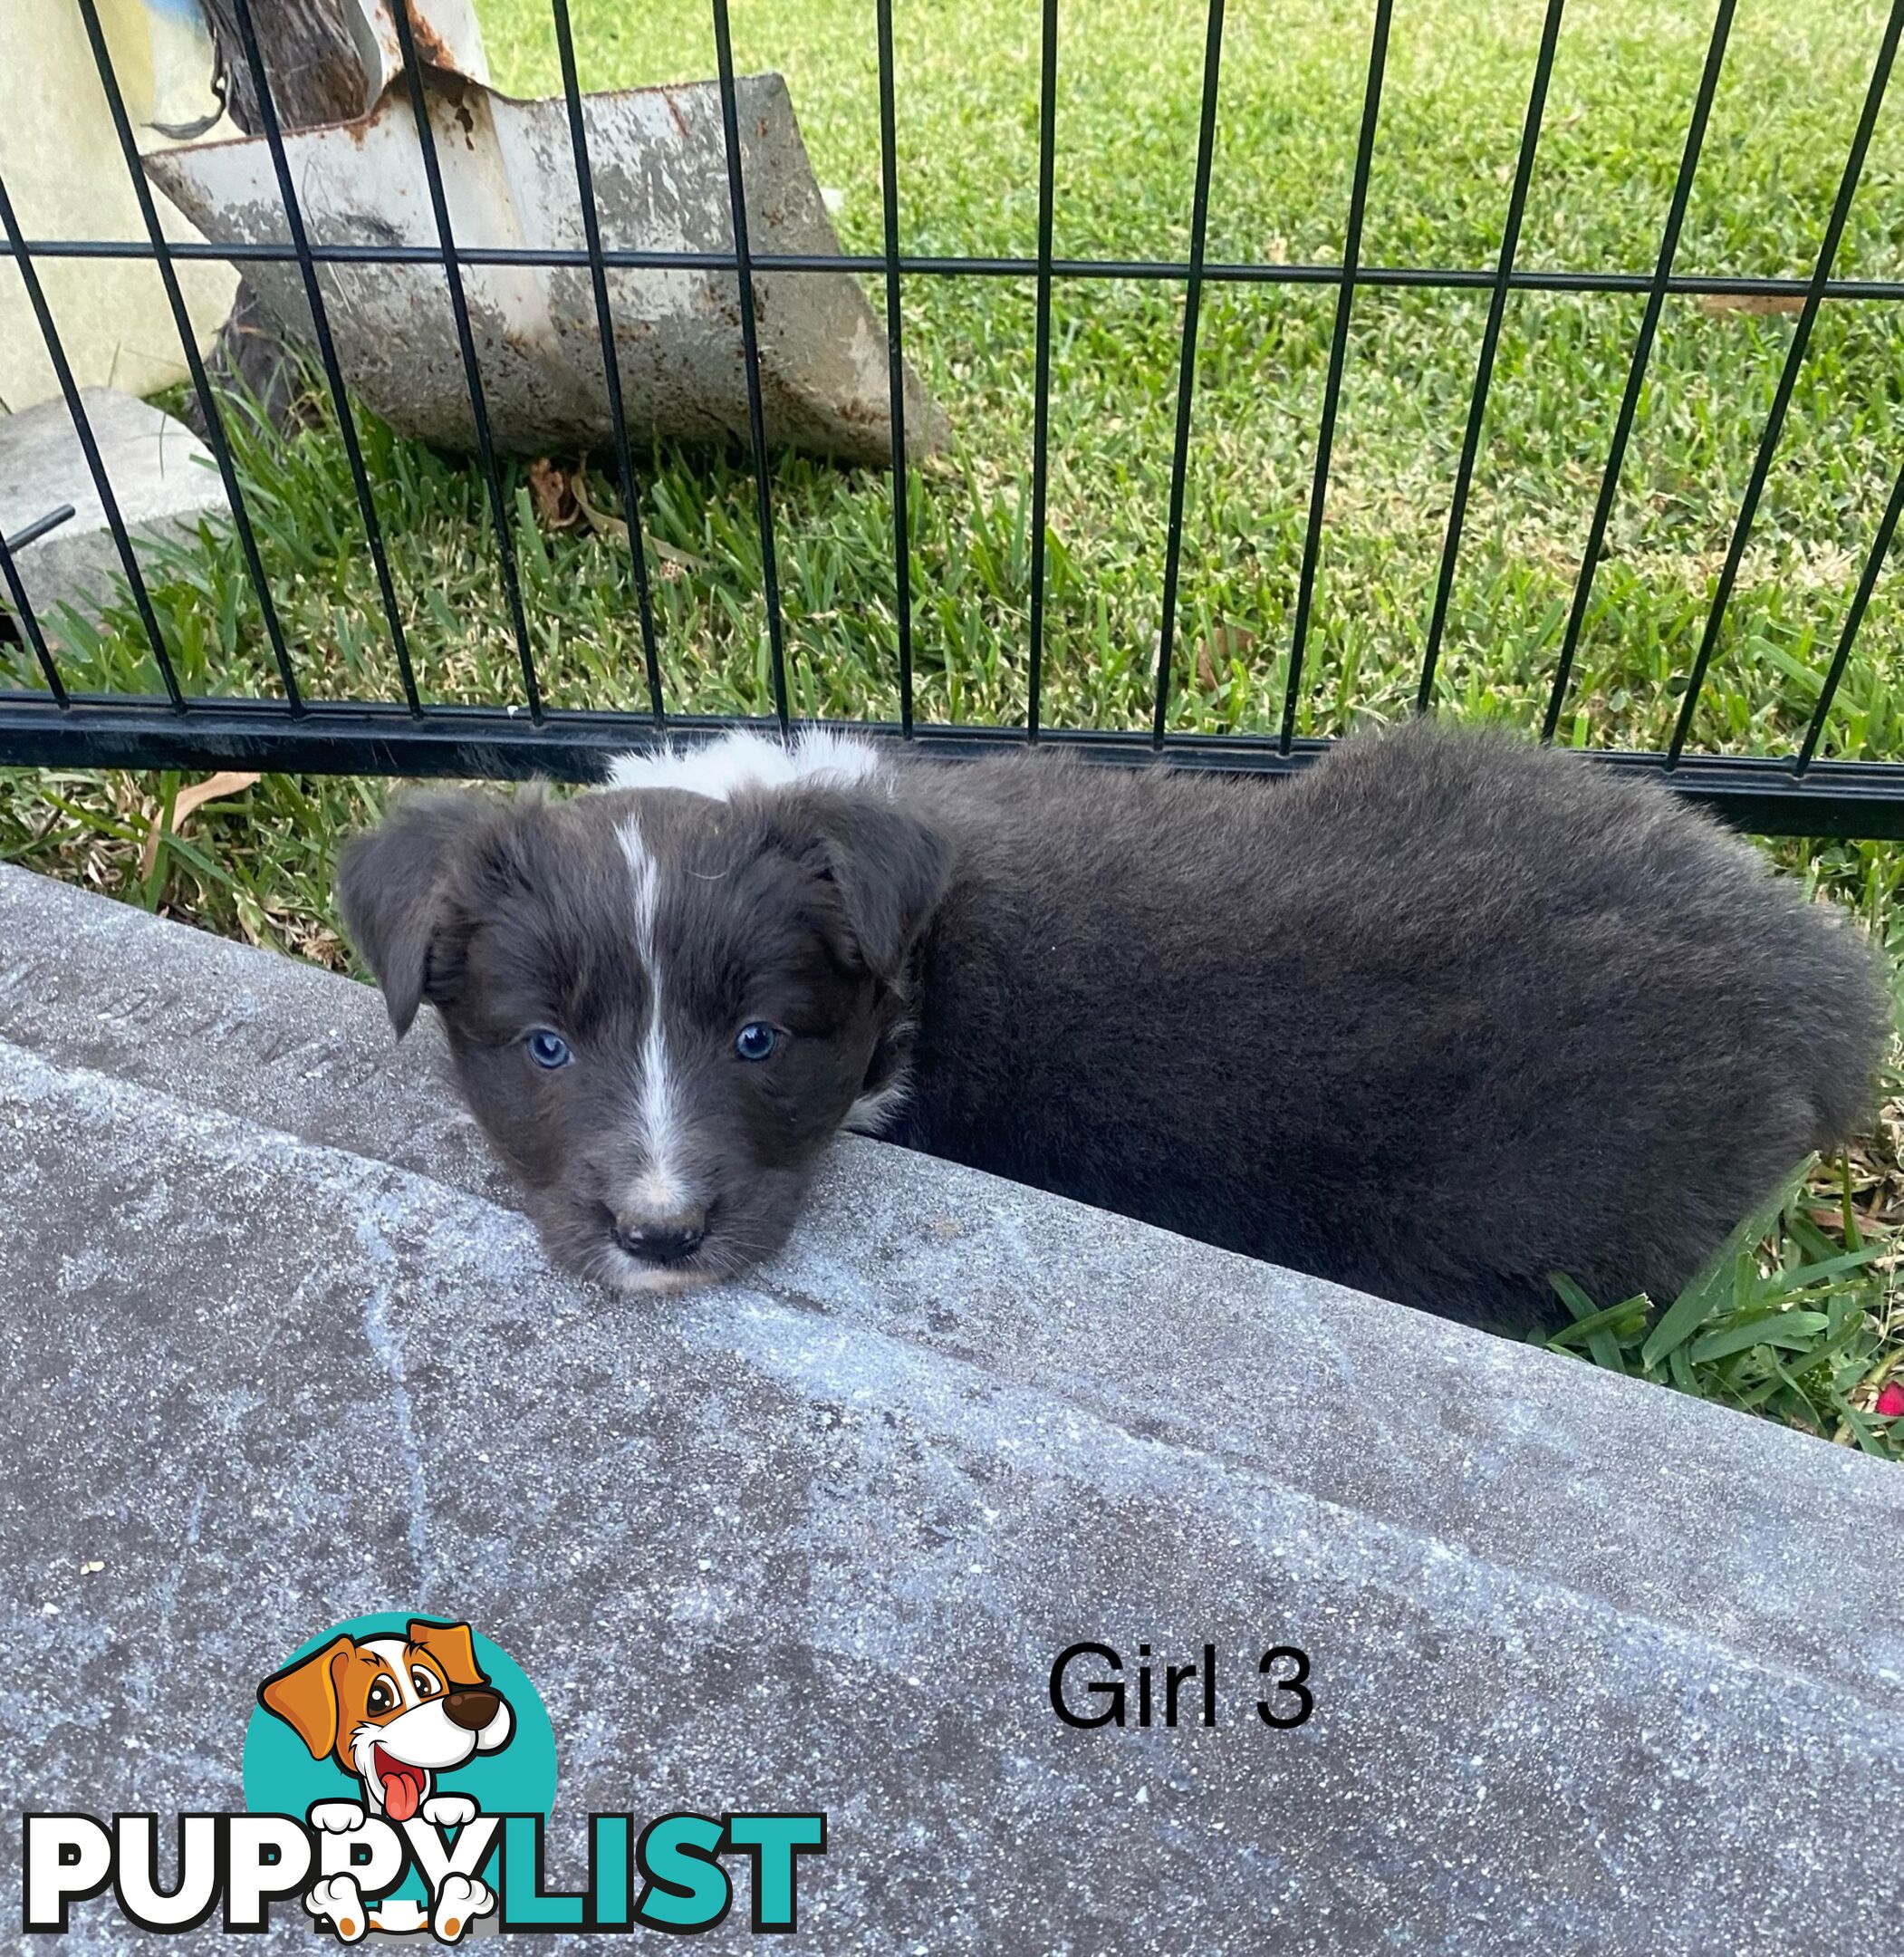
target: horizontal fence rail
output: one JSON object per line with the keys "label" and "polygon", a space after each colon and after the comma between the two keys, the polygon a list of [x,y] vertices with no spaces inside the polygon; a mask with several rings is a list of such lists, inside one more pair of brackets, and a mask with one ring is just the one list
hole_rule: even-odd
{"label": "horizontal fence rail", "polygon": [[[122,698],[78,696],[65,714],[48,713],[34,696],[0,693],[0,755],[22,766],[271,768],[288,772],[585,782],[602,779],[610,758],[644,742],[650,727],[645,715],[552,709],[538,727],[525,716],[484,707],[444,705],[413,717],[399,705],[313,702],[299,716],[277,702],[189,699],[184,715]],[[1624,772],[1655,776],[1741,828],[1763,834],[1904,838],[1904,797],[1895,764],[1826,760],[1799,774],[1790,759],[1687,755],[1668,772],[1662,755],[1595,749],[1586,757]],[[1300,773],[1330,749],[1328,740],[1297,738],[1285,755],[1274,737],[1171,733],[1166,745],[1169,765],[1229,774],[1284,776]],[[1157,757],[1150,731],[1044,728],[1040,744],[1064,747],[1089,761],[1140,765]],[[919,752],[940,757],[976,757],[1024,747],[1024,729],[993,725],[919,725],[909,738]],[[730,717],[671,715],[668,736],[684,747],[698,744],[742,723]],[[818,721],[801,724],[901,738],[898,721]]]}
{"label": "horizontal fence rail", "polygon": [[[1333,286],[1348,281],[1360,287],[1491,291],[1500,275],[1495,268],[1360,265],[1349,271],[1340,263],[1258,263],[1206,260],[1199,273],[1204,282]],[[1515,267],[1505,280],[1511,290],[1586,294],[1646,294],[1654,276],[1645,272]],[[1670,295],[1803,300],[1811,288],[1811,279],[1770,275],[1673,274],[1664,284]],[[1052,257],[1049,268],[1054,279],[1188,283],[1193,267],[1187,260]],[[901,254],[895,260],[900,274],[1034,280],[1043,267],[1039,257]],[[596,262],[587,249],[462,245],[455,255],[463,265],[583,269]],[[150,246],[133,240],[26,239],[18,249],[0,239],[0,257],[150,260]],[[442,266],[446,257],[441,246],[312,243],[308,254],[314,263]],[[889,263],[882,255],[752,252],[748,262],[755,271],[883,275]],[[603,248],[599,258],[610,269],[736,271],[734,252]],[[293,263],[301,254],[282,244],[173,240],[168,250],[176,262]],[[1827,279],[1822,293],[1830,300],[1904,300],[1904,280]]]}
{"label": "horizontal fence rail", "polygon": [[[1732,31],[1736,0],[1718,0],[1651,270],[1557,270],[1517,262],[1566,0],[1547,0],[1495,264],[1466,267],[1367,264],[1361,252],[1387,65],[1392,0],[1371,0],[1361,113],[1339,263],[1273,264],[1214,260],[1205,253],[1223,77],[1225,0],[1208,0],[1186,259],[1061,258],[1053,250],[1059,0],[1039,6],[1036,245],[1034,255],[943,255],[901,250],[891,0],[875,0],[882,246],[876,254],[758,250],[750,236],[728,0],[711,0],[732,250],[620,250],[603,242],[567,0],[550,0],[584,247],[495,246],[457,237],[443,181],[411,21],[393,8],[435,244],[328,245],[310,236],[249,0],[232,3],[285,222],[286,243],[221,244],[165,236],[94,0],[75,0],[142,220],[143,239],[30,238],[0,179],[0,255],[19,275],[79,442],[163,692],[104,695],[74,688],[30,601],[19,563],[61,511],[0,542],[0,612],[44,687],[0,692],[0,762],[36,766],[256,767],[322,773],[596,779],[608,756],[663,732],[691,744],[736,721],[668,710],[641,515],[641,483],[627,426],[608,273],[648,270],[732,275],[760,558],[772,727],[793,724],[754,281],[761,274],[851,274],[882,280],[891,439],[898,720],[855,723],[948,757],[1044,741],[1096,760],[1281,775],[1308,767],[1329,744],[1298,735],[1332,458],[1357,295],[1380,289],[1475,292],[1488,296],[1414,694],[1418,711],[1430,708],[1508,301],[1515,294],[1632,295],[1645,299],[1541,720],[1550,741],[1562,719],[1665,304],[1677,296],[1780,303],[1795,310],[1793,329],[1663,752],[1588,751],[1608,767],[1654,775],[1744,827],[1772,833],[1904,837],[1904,763],[1820,759],[1834,702],[1904,512],[1904,463],[1863,561],[1801,746],[1790,755],[1715,757],[1688,747],[1816,319],[1827,304],[1904,301],[1904,281],[1833,275],[1904,30],[1904,0],[1891,5],[1812,271],[1803,278],[1681,273],[1675,262]],[[916,625],[909,514],[902,281],[913,277],[1024,279],[1034,294],[1026,713],[1017,725],[930,725],[914,712]],[[1197,734],[1169,729],[1188,462],[1196,419],[1199,313],[1207,287],[1222,285],[1332,288],[1335,296],[1278,726],[1259,734]],[[1124,730],[1051,726],[1043,696],[1053,285],[1057,281],[1146,281],[1184,290],[1150,726]],[[469,266],[587,271],[627,532],[642,660],[628,685],[647,705],[617,712],[568,709],[544,695],[463,275]],[[486,497],[524,704],[456,705],[425,699],[405,630],[371,476],[317,271],[325,266],[429,267],[445,281],[476,441],[471,466]],[[182,688],[37,269],[44,262],[150,262],[161,281],[281,690],[275,699],[203,697]],[[196,346],[178,269],[199,262],[295,265],[403,698],[369,704],[313,697],[305,649],[288,633],[267,578],[216,389]]]}

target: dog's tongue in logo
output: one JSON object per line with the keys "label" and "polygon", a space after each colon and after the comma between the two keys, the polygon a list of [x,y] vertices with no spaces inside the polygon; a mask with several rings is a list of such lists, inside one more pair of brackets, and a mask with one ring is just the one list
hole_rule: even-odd
{"label": "dog's tongue in logo", "polygon": [[382,1786],[384,1808],[389,1817],[400,1823],[409,1820],[417,1813],[425,1791],[425,1774],[417,1767],[393,1759],[380,1745],[374,1749],[373,1763],[377,1776]]}

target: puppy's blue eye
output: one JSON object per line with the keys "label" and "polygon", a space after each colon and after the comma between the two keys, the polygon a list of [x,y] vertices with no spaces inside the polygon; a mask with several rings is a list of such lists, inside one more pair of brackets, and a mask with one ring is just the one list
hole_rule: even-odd
{"label": "puppy's blue eye", "polygon": [[534,1030],[529,1036],[527,1043],[531,1056],[537,1065],[547,1070],[558,1069],[569,1064],[572,1056],[568,1044],[559,1034],[545,1028]]}
{"label": "puppy's blue eye", "polygon": [[781,1036],[774,1027],[764,1022],[752,1022],[743,1027],[736,1037],[736,1049],[740,1057],[746,1061],[756,1062],[768,1058],[777,1048]]}

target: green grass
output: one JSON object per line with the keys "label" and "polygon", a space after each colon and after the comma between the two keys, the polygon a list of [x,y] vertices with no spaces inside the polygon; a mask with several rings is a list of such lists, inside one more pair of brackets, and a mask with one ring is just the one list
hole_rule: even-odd
{"label": "green grass", "polygon": [[[1643,1295],[1601,1308],[1563,1273],[1551,1279],[1575,1322],[1540,1341],[1551,1349],[1578,1354],[1611,1371],[1631,1374],[1743,1410],[1764,1412],[1894,1460],[1899,1451],[1888,1421],[1870,1412],[1871,1397],[1898,1364],[1887,1237],[1868,1238],[1860,1220],[1851,1162],[1844,1159],[1822,1171],[1815,1160],[1798,1167],[1777,1195],[1739,1225],[1705,1268],[1677,1297],[1658,1306]],[[1831,1180],[1839,1185],[1836,1212],[1820,1208]]]}
{"label": "green grass", "polygon": [[[1173,726],[1258,731],[1278,722],[1334,298],[1326,288],[1216,285],[1205,292],[1188,481]],[[1668,303],[1562,730],[1574,745],[1659,746],[1669,730],[1792,330],[1789,314]],[[1331,734],[1404,712],[1414,692],[1486,294],[1370,290],[1357,296],[1301,706],[1302,731]],[[1044,710],[1057,723],[1147,725],[1157,639],[1183,294],[1174,287],[1100,280],[1060,284],[1055,299]],[[1444,711],[1538,724],[1641,305],[1635,297],[1518,294],[1509,304],[1436,693]],[[1696,747],[1774,752],[1800,737],[1904,442],[1904,314],[1882,304],[1832,304],[1821,315],[1696,728]],[[1033,318],[1030,281],[917,278],[903,289],[909,351],[951,419],[953,448],[912,476],[915,645],[922,718],[1019,719],[1026,702]],[[149,777],[0,777],[0,852],[266,943],[342,963],[327,895],[331,838],[376,807],[380,786],[276,777],[198,814],[141,874],[140,844],[178,785]],[[1883,24],[1880,0],[1742,0],[1678,263],[1683,271],[1802,275],[1810,270]],[[1563,26],[1520,255],[1525,265],[1649,270],[1711,18],[1683,0],[1572,0]],[[1399,0],[1363,245],[1368,262],[1487,266],[1497,244],[1543,10],[1538,0]],[[1055,246],[1061,255],[1179,258],[1187,249],[1205,23],[1199,5],[1067,0],[1062,10]],[[1367,0],[1295,0],[1231,13],[1209,226],[1214,259],[1338,258],[1367,56]],[[1035,236],[1037,9],[1025,0],[902,0],[896,12],[900,193],[905,248],[932,254],[1031,254]],[[1825,1198],[1770,1224],[1754,1282],[1778,1286],[1779,1337],[1713,1353],[1757,1321],[1733,1320],[1644,1360],[1618,1313],[1582,1343],[1586,1351],[1887,1451],[1856,1402],[1903,1355],[1884,1256],[1851,1268]],[[898,709],[889,482],[787,455],[772,470],[793,697],[799,713],[891,717]],[[737,454],[644,446],[644,508],[669,699],[688,709],[764,711],[771,705],[751,470]],[[278,602],[313,693],[389,699],[397,681],[335,433],[321,413],[289,444],[241,425],[240,460]],[[423,689],[439,699],[519,699],[483,489],[471,470],[366,421],[365,439]],[[838,224],[847,249],[881,246],[876,67],[870,9],[813,0],[743,0],[734,19],[738,63],[785,72],[821,183],[844,192]],[[640,661],[626,552],[610,537],[539,522],[521,465],[510,466],[514,534],[545,690],[560,705],[640,705]],[[233,544],[209,535],[155,582],[154,597],[188,687],[234,693],[274,687],[259,622]],[[714,53],[703,0],[625,9],[590,0],[575,24],[586,86],[708,76]],[[1834,755],[1904,757],[1899,584],[1880,582],[1825,746]],[[1904,107],[1883,114],[1836,268],[1845,276],[1904,276]],[[1779,857],[1904,952],[1903,855],[1890,846],[1782,844]],[[487,0],[480,8],[498,85],[527,94],[559,86],[544,0]],[[128,615],[92,633],[68,621],[77,683],[150,691],[157,677]],[[1881,1234],[1899,1197],[1890,1131],[1856,1165],[1857,1229]],[[613,483],[592,458],[588,502],[616,510]],[[1792,1252],[1822,1278],[1778,1277]]]}

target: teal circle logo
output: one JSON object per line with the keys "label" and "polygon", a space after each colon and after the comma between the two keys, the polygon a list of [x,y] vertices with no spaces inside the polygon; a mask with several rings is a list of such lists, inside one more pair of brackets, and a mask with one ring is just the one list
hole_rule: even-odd
{"label": "teal circle logo", "polygon": [[550,1814],[558,1778],[554,1735],[546,1711],[528,1677],[504,1649],[466,1624],[391,1612],[354,1617],[308,1639],[260,1687],[243,1747],[243,1788],[248,1809],[303,1817],[317,1802],[350,1803],[400,1824],[443,1797],[462,1797],[486,1814]]}

